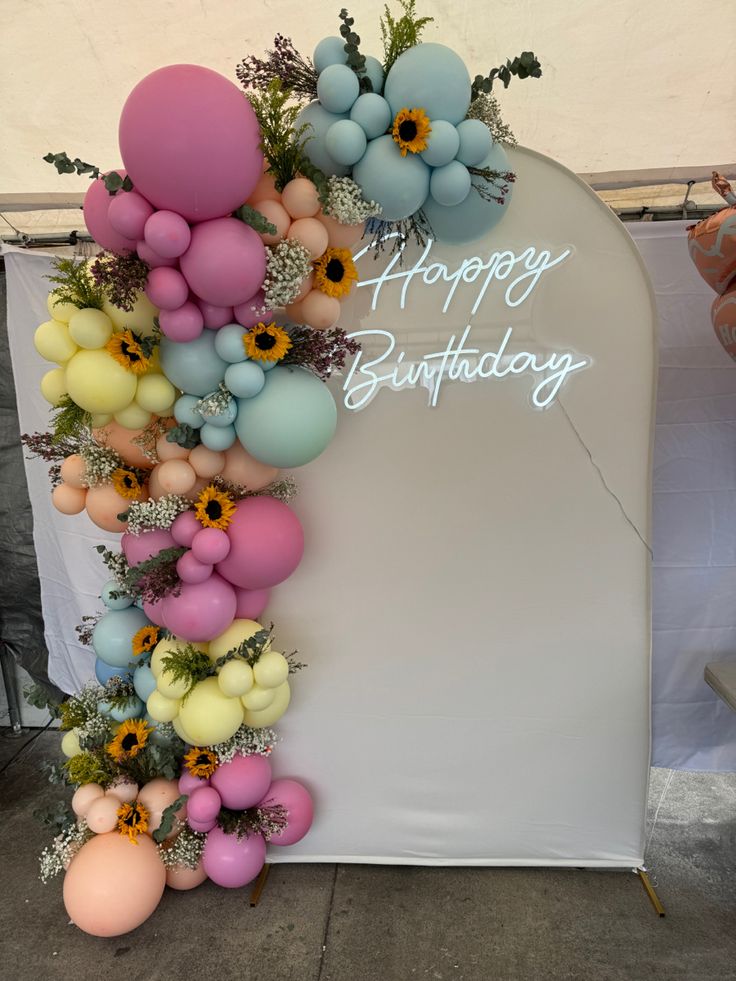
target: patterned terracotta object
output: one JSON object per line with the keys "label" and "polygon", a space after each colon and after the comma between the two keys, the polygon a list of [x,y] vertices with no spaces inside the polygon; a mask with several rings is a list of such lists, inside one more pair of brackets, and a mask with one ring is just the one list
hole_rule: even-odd
{"label": "patterned terracotta object", "polygon": [[727,207],[688,229],[689,249],[690,256],[703,279],[719,294],[724,294],[730,283],[736,276],[736,207]]}
{"label": "patterned terracotta object", "polygon": [[732,359],[736,361],[736,283],[731,289],[714,301],[711,311],[713,326],[719,341]]}

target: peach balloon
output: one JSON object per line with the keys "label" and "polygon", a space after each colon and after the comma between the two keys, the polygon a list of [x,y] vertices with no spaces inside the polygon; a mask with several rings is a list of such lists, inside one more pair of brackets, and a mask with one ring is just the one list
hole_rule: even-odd
{"label": "peach balloon", "polygon": [[275,226],[277,230],[276,235],[265,233],[260,234],[262,241],[266,244],[272,245],[277,243],[283,239],[289,230],[291,219],[289,215],[281,203],[275,200],[260,200],[254,206],[255,210],[259,211],[265,218]]}
{"label": "peach balloon", "polygon": [[225,480],[243,486],[252,491],[261,490],[273,482],[279,473],[278,469],[259,462],[249,455],[240,442],[236,441],[225,453],[226,463],[222,471],[222,475]]}
{"label": "peach balloon", "polygon": [[198,477],[190,490],[186,492],[183,496],[193,501],[197,498],[200,494],[210,483],[210,478]]}
{"label": "peach balloon", "polygon": [[184,494],[191,490],[196,481],[197,476],[192,466],[185,459],[171,459],[164,462],[158,467],[157,480],[158,484],[163,490],[165,494]]}
{"label": "peach balloon", "polygon": [[108,788],[105,792],[105,795],[115,797],[120,803],[130,803],[136,799],[139,789],[137,784],[128,780],[122,779]]}
{"label": "peach balloon", "polygon": [[302,286],[292,305],[295,305],[299,303],[310,293],[314,286],[314,274],[310,273],[302,282]]}
{"label": "peach balloon", "polygon": [[[249,199],[250,202],[257,202],[261,203],[268,200],[281,202],[281,193],[276,189],[274,179],[272,175],[264,172],[257,184]],[[253,207],[260,210],[257,204],[253,203]]]}
{"label": "peach balloon", "polygon": [[77,454],[72,454],[65,459],[61,465],[60,474],[63,481],[69,486],[78,489],[86,488],[84,482],[84,478],[86,466],[82,457]]}
{"label": "peach balloon", "polygon": [[166,883],[169,887],[179,891],[190,890],[197,887],[207,879],[207,875],[204,870],[200,861],[195,869],[191,869],[183,867],[176,867],[171,869],[167,869],[166,876]]}
{"label": "peach balloon", "polygon": [[166,882],[166,870],[160,859],[156,845],[148,835],[139,835],[135,844],[117,831],[96,836],[84,844],[72,861],[65,876],[63,887],[64,904],[70,919],[83,931],[93,936],[106,937],[118,936],[129,932],[139,926],[154,912],[162,897]]}
{"label": "peach balloon", "polygon": [[153,466],[152,461],[145,457],[140,447],[131,441],[141,436],[143,430],[133,430],[125,428],[113,420],[104,427],[93,430],[93,435],[96,441],[102,445],[108,446],[116,451],[124,462],[132,466],[149,469]]}
{"label": "peach balloon", "polygon": [[282,202],[285,209],[293,219],[299,219],[316,216],[320,209],[320,203],[316,186],[308,179],[301,177],[297,177],[288,182],[284,187],[282,193]]}
{"label": "peach balloon", "polygon": [[287,316],[292,322],[301,324],[304,323],[304,316],[301,302],[294,302],[286,307],[285,310]]}
{"label": "peach balloon", "polygon": [[294,219],[288,231],[287,239],[299,241],[308,251],[314,261],[321,256],[328,247],[328,234],[326,229],[317,218],[310,217]]}
{"label": "peach balloon", "polygon": [[105,792],[101,786],[95,783],[91,783],[80,786],[75,792],[72,798],[71,804],[74,814],[78,817],[84,817],[94,801],[104,796]]}
{"label": "peach balloon", "polygon": [[312,290],[301,304],[304,322],[315,329],[329,329],[335,325],[340,316],[341,308],[339,300],[317,290]]}
{"label": "peach balloon", "polygon": [[[157,829],[161,823],[163,811],[173,803],[180,795],[178,787],[178,780],[168,780],[164,778],[156,778],[141,787],[137,799],[149,812],[148,827],[149,834]],[[175,815],[183,821],[186,816],[186,804],[182,806]],[[176,834],[178,830],[175,823],[172,832],[166,837],[168,838]]]}
{"label": "peach balloon", "polygon": [[[112,484],[93,487],[88,490],[86,500],[86,508],[90,520],[99,527],[107,531],[117,533],[125,531],[127,523],[119,520],[117,516],[127,511],[129,507],[131,499],[125,498],[116,491]],[[146,488],[136,500],[140,501],[148,499],[148,493]]]}
{"label": "peach balloon", "polygon": [[52,490],[52,503],[55,508],[62,513],[68,515],[80,514],[85,508],[87,493],[86,489],[73,487],[63,482]]}
{"label": "peach balloon", "polygon": [[319,214],[318,219],[324,226],[328,233],[328,238],[329,246],[335,248],[350,248],[358,242],[362,238],[365,228],[365,222],[353,225],[345,225],[340,223],[333,218],[323,214]]}
{"label": "peach balloon", "polygon": [[176,459],[187,459],[190,451],[185,447],[183,447],[176,443],[168,441],[165,434],[159,437],[156,442],[156,452],[160,461],[163,462]]}
{"label": "peach balloon", "polygon": [[89,828],[96,834],[103,834],[111,831],[116,828],[118,820],[118,811],[122,803],[114,796],[104,795],[93,800],[88,807],[85,816]]}
{"label": "peach balloon", "polygon": [[149,494],[151,499],[156,500],[161,497],[166,493],[161,486],[158,477],[161,464],[154,467],[149,476],[148,487]]}
{"label": "peach balloon", "polygon": [[202,444],[199,444],[191,450],[188,461],[199,477],[206,478],[211,478],[220,473],[225,463],[225,453],[211,450]]}

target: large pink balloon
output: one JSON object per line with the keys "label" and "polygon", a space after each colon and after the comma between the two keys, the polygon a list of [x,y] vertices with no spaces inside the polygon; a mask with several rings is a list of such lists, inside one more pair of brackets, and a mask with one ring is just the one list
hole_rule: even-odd
{"label": "large pink balloon", "polygon": [[178,595],[170,594],[165,597],[162,604],[162,611],[167,629],[178,637],[191,642],[200,642],[207,641],[223,632],[233,621],[237,604],[234,590],[231,585],[214,572],[206,581],[195,584],[184,583]]}
{"label": "large pink balloon", "polygon": [[149,530],[138,535],[126,533],[122,536],[121,544],[124,555],[130,565],[136,565],[156,555],[164,549],[175,547],[176,543],[170,532],[162,529]]}
{"label": "large pink balloon", "polygon": [[[257,804],[267,792],[271,784],[271,765],[265,757],[259,755],[245,756],[237,754],[232,760],[220,765],[210,778],[211,788],[216,790],[225,807],[234,810],[244,810]],[[198,814],[194,816],[201,820],[205,815]]]}
{"label": "large pink balloon", "polygon": [[[109,221],[108,210],[113,198],[106,189],[102,179],[98,178],[93,181],[86,192],[83,204],[83,213],[86,226],[90,234],[101,247],[125,256],[137,248],[135,240],[126,238],[114,229]],[[126,172],[118,169],[117,173],[122,177],[126,177]],[[118,191],[117,194],[124,194],[129,192]]]}
{"label": "large pink balloon", "polygon": [[258,621],[268,603],[270,595],[270,589],[249,590],[241,588],[235,588],[237,604],[236,611],[236,618],[241,619],[249,619]]}
{"label": "large pink balloon", "polygon": [[258,123],[250,104],[237,87],[223,76],[205,67],[193,65],[172,65],[153,72],[136,85],[123,106],[119,128],[119,142],[122,158],[136,188],[157,208],[174,211],[190,221],[201,221],[229,214],[247,199],[261,177],[263,160]]}
{"label": "large pink balloon", "polygon": [[293,844],[302,839],[310,829],[313,819],[313,802],[310,794],[302,784],[295,780],[282,778],[274,781],[263,799],[259,803],[260,807],[279,805],[285,807],[288,812],[288,824],[284,830],[272,836],[270,840],[270,844],[283,846]]}
{"label": "large pink balloon", "polygon": [[180,258],[180,268],[190,287],[198,297],[210,304],[222,307],[232,307],[250,300],[259,291],[265,275],[266,259],[264,246],[259,236],[251,227],[236,219],[225,217],[197,224],[193,227],[190,247]]}
{"label": "large pink balloon", "polygon": [[238,502],[232,521],[227,531],[232,546],[227,557],[215,566],[217,571],[233,585],[254,590],[272,587],[288,578],[298,566],[304,550],[304,537],[302,527],[294,512],[285,504],[271,497],[265,496],[247,498]]}
{"label": "large pink balloon", "polygon": [[236,888],[241,887],[252,881],[257,876],[264,864],[266,855],[266,846],[263,837],[258,833],[239,840],[235,835],[225,834],[220,827],[215,827],[208,834],[202,858],[202,865],[209,878],[217,884],[226,888]]}

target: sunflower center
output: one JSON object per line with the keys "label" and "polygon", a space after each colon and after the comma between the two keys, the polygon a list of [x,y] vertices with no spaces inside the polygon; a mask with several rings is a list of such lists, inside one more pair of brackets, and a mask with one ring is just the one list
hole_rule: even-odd
{"label": "sunflower center", "polygon": [[[137,362],[141,360],[140,354],[128,342],[123,340],[121,343],[121,352],[132,362]],[[135,345],[136,349],[137,345]]]}
{"label": "sunflower center", "polygon": [[121,745],[124,751],[127,752],[138,746],[138,736],[134,733],[129,733],[125,735],[121,741]]}
{"label": "sunflower center", "polygon": [[415,120],[408,119],[401,122],[398,129],[399,135],[401,140],[408,143],[412,142],[417,137],[417,126]]}
{"label": "sunflower center", "polygon": [[270,333],[264,331],[259,333],[255,337],[255,345],[260,350],[267,351],[272,349],[276,344],[276,338]]}
{"label": "sunflower center", "polygon": [[336,283],[340,283],[344,276],[345,272],[343,264],[338,258],[331,258],[327,264],[325,270],[326,277],[331,281]]}
{"label": "sunflower center", "polygon": [[219,501],[215,500],[209,500],[205,506],[205,512],[210,520],[219,520],[222,516],[222,507]]}
{"label": "sunflower center", "polygon": [[211,764],[211,760],[209,754],[201,753],[196,757],[195,765],[202,766],[207,766]]}
{"label": "sunflower center", "polygon": [[133,477],[127,473],[123,478],[123,483],[127,488],[132,489],[134,485]]}

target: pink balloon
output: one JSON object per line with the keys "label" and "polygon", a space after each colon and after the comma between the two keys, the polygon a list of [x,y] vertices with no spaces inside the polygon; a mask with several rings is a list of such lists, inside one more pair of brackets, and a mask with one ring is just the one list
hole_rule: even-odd
{"label": "pink balloon", "polygon": [[202,530],[202,526],[195,516],[194,511],[185,511],[177,516],[172,525],[170,531],[174,542],[178,545],[190,548],[195,535]]}
{"label": "pink balloon", "polygon": [[163,310],[177,310],[187,301],[189,294],[189,288],[185,279],[179,271],[175,269],[162,266],[151,270],[145,289],[145,293],[153,305]]}
{"label": "pink balloon", "polygon": [[274,586],[288,578],[298,566],[304,550],[304,538],[302,526],[293,511],[285,504],[271,497],[264,496],[247,498],[238,502],[232,521],[227,531],[232,546],[228,557],[217,564],[217,571],[234,585],[249,589],[262,589]]}
{"label": "pink balloon", "polygon": [[201,778],[195,776],[185,768],[178,780],[178,789],[180,794],[190,795],[197,789],[209,786],[209,780]]}
{"label": "pink balloon", "polygon": [[208,329],[216,330],[233,322],[233,310],[231,306],[223,307],[210,304],[199,298],[196,301],[203,315],[204,321],[204,326]]}
{"label": "pink balloon", "polygon": [[174,267],[178,266],[178,260],[166,258],[159,255],[150,248],[145,241],[141,239],[136,243],[136,251],[139,257],[151,268],[166,267]]}
{"label": "pink balloon", "polygon": [[249,102],[234,84],[210,69],[194,65],[172,65],[153,72],[136,85],[123,106],[119,128],[119,142],[122,158],[136,188],[158,208],[174,211],[189,221],[201,221],[229,214],[247,199],[261,177],[263,160],[258,122]]}
{"label": "pink balloon", "polygon": [[169,531],[162,529],[155,529],[135,535],[126,532],[122,537],[121,544],[123,552],[130,565],[136,565],[156,555],[164,549],[173,547],[177,544]]}
{"label": "pink balloon", "polygon": [[187,804],[187,814],[189,819],[193,819],[200,823],[205,823],[216,819],[220,811],[222,803],[219,793],[210,785],[193,791],[190,795]]}
{"label": "pink balloon", "polygon": [[203,642],[217,636],[230,626],[235,616],[236,602],[233,586],[214,572],[206,581],[196,584],[184,583],[178,595],[168,594],[163,601],[162,610],[167,629],[177,636],[191,642]]}
{"label": "pink balloon", "polygon": [[[97,178],[91,184],[86,192],[83,204],[84,221],[90,234],[101,247],[125,256],[136,249],[136,240],[125,237],[115,230],[110,223],[108,215],[109,206],[113,198],[106,189],[102,178]],[[126,172],[122,170],[115,171],[122,177],[126,177]],[[118,195],[130,192],[117,191]]]}
{"label": "pink balloon", "polygon": [[264,310],[265,297],[262,290],[258,290],[257,294],[245,303],[237,305],[233,310],[234,317],[243,327],[250,328],[262,321],[268,323],[272,318],[271,311]]}
{"label": "pink balloon", "polygon": [[268,604],[270,593],[270,589],[249,590],[240,588],[236,588],[236,618],[258,620]]}
{"label": "pink balloon", "polygon": [[196,339],[203,331],[204,321],[201,310],[194,303],[187,301],[182,306],[175,310],[162,309],[159,316],[161,331],[170,339],[176,342],[183,343]]}
{"label": "pink balloon", "polygon": [[288,812],[288,824],[284,830],[272,836],[270,840],[270,844],[283,846],[294,844],[303,838],[309,830],[313,821],[313,802],[310,794],[302,784],[295,780],[282,778],[274,781],[266,795],[258,804],[263,807],[267,806],[280,805],[284,806]]}
{"label": "pink balloon", "polygon": [[179,558],[176,564],[176,570],[181,580],[186,583],[193,584],[205,582],[211,575],[213,571],[213,565],[203,563],[196,558],[192,551],[188,551]]}
{"label": "pink balloon", "polygon": [[194,557],[201,563],[208,563],[212,565],[226,558],[230,550],[230,539],[224,530],[213,528],[202,528],[195,536],[191,546]]}
{"label": "pink balloon", "polygon": [[143,610],[147,617],[155,624],[164,628],[165,626],[162,607],[163,603],[163,599],[159,599],[153,603],[146,601],[143,602]]}
{"label": "pink balloon", "polygon": [[252,228],[233,218],[220,218],[194,225],[190,247],[180,258],[180,268],[192,290],[202,299],[211,304],[227,307],[245,303],[257,293],[264,279],[266,264],[265,248],[259,236]]}
{"label": "pink balloon", "polygon": [[202,822],[192,818],[188,818],[188,823],[191,829],[198,832],[203,833],[211,831],[216,825],[216,820],[212,819],[208,821]]}
{"label": "pink balloon", "polygon": [[265,757],[259,755],[245,756],[237,754],[231,761],[220,765],[210,779],[211,786],[216,789],[225,807],[236,810],[243,810],[253,806],[261,800],[271,784],[271,765]]}
{"label": "pink balloon", "polygon": [[226,835],[220,827],[215,827],[208,834],[202,858],[202,865],[209,878],[217,884],[226,888],[239,888],[254,880],[264,865],[266,854],[266,844],[261,834],[255,834],[239,840],[235,835]]}
{"label": "pink balloon", "polygon": [[144,237],[146,242],[157,254],[167,258],[176,258],[182,255],[188,248],[191,240],[191,230],[185,219],[173,211],[162,210],[152,214],[145,223]]}
{"label": "pink balloon", "polygon": [[145,223],[152,214],[154,209],[143,196],[134,191],[119,193],[111,200],[108,211],[108,219],[114,230],[127,239],[136,240],[142,237]]}

